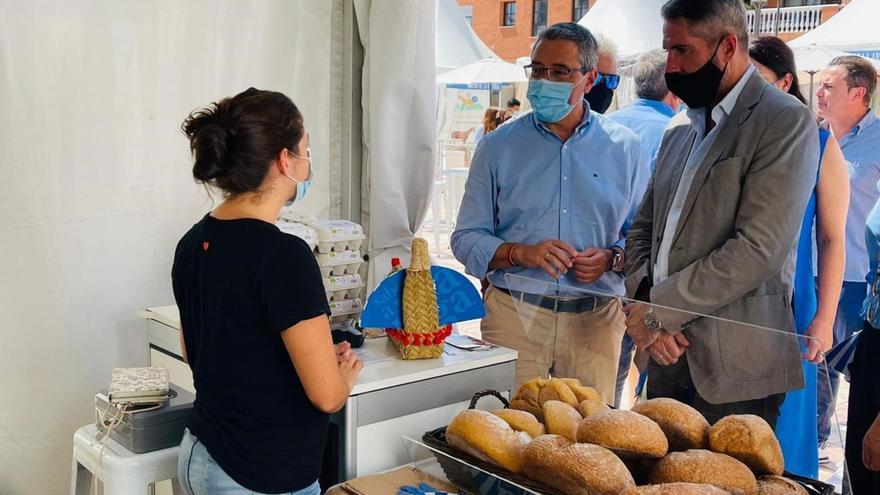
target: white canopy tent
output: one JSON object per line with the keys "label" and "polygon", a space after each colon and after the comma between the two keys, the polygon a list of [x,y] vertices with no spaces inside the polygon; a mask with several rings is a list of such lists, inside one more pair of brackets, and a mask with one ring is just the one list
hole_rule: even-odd
{"label": "white canopy tent", "polygon": [[69,487],[71,440],[75,428],[94,421],[94,392],[107,387],[113,367],[147,365],[147,334],[135,311],[147,306],[173,303],[169,272],[175,245],[180,236],[219,201],[193,182],[188,145],[178,126],[190,111],[252,87],[283,91],[301,108],[310,137],[316,175],[313,191],[296,208],[320,218],[351,218],[369,227],[369,252],[383,270],[390,255],[405,257],[407,248],[426,211],[433,175],[435,132],[434,5],[403,0],[259,0],[226,2],[158,0],[149,3],[135,0],[37,0],[22,3],[0,2],[0,75],[0,152],[6,177],[0,231],[0,306],[5,328],[0,334],[1,385],[8,399],[0,413],[0,493],[64,493]]}
{"label": "white canopy tent", "polygon": [[646,51],[662,47],[662,30],[663,22],[660,12],[665,0],[599,0],[585,15],[578,23],[586,27],[592,32],[604,34],[613,40],[618,46],[618,55],[621,60],[632,58]]}
{"label": "white canopy tent", "polygon": [[522,66],[509,63],[499,59],[487,58],[455,69],[438,76],[437,80],[438,84],[466,84],[489,83],[503,83],[526,82],[525,73]]}
{"label": "white canopy tent", "polygon": [[817,28],[793,40],[789,44],[792,48],[808,46],[812,44],[844,51],[871,51],[880,50],[880,37],[877,33],[880,26],[880,0],[851,0],[842,10]]}
{"label": "white canopy tent", "polygon": [[437,41],[435,49],[435,62],[438,75],[453,69],[488,58],[499,58],[492,50],[482,42],[465,19],[461,8],[456,0],[435,0],[436,14],[436,33]]}

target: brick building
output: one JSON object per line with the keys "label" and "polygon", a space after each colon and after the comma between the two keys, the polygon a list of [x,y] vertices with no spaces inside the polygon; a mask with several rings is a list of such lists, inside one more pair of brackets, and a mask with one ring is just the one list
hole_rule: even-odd
{"label": "brick building", "polygon": [[[545,26],[564,21],[578,21],[599,0],[457,0],[480,39],[500,57],[512,63],[518,58],[529,55],[537,33]],[[840,9],[838,0],[781,0],[780,37],[788,41],[816,27],[826,21]],[[762,34],[772,34],[778,0],[768,0],[762,10]],[[750,29],[754,26],[754,10],[749,10]]]}

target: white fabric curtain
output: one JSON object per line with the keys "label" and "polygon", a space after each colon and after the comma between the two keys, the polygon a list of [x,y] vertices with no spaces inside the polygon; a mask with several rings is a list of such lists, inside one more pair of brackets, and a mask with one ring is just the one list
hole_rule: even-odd
{"label": "white fabric curtain", "polygon": [[[285,92],[300,106],[310,133],[317,183],[300,208],[319,217],[331,217],[338,205],[337,143],[340,121],[342,0],[32,0],[24,1],[0,0],[0,170],[4,179],[0,196],[0,349],[2,404],[0,408],[0,494],[56,494],[68,491],[72,437],[76,428],[94,421],[93,393],[108,385],[112,367],[147,364],[145,324],[133,315],[142,307],[173,303],[169,272],[175,245],[181,234],[212,207],[203,187],[193,184],[188,145],[178,127],[189,111],[252,86]],[[380,167],[417,163],[416,156],[379,151]],[[413,105],[405,89],[390,87],[385,99]],[[394,134],[415,143],[405,130],[411,117],[400,118]],[[418,223],[418,209],[411,209],[406,225]],[[395,64],[395,56],[373,58]],[[378,108],[393,105],[377,99]],[[402,73],[388,66],[381,70]]]}
{"label": "white fabric curtain", "polygon": [[434,2],[429,0],[354,0],[358,27],[364,50],[363,87],[363,170],[362,219],[369,232],[368,250],[370,257],[368,288],[374,287],[389,271],[391,257],[401,257],[407,265],[411,241],[422,222],[429,207],[433,182],[436,141],[435,101],[436,97],[434,50],[435,37]]}

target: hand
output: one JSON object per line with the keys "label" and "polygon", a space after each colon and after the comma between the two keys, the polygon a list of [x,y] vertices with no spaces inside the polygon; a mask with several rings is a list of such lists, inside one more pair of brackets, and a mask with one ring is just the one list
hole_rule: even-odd
{"label": "hand", "polygon": [[656,341],[649,347],[645,349],[648,353],[656,362],[662,366],[667,366],[676,364],[681,356],[685,354],[685,350],[690,344],[686,337],[681,333],[671,335],[665,332],[657,332],[659,335]]}
{"label": "hand", "polygon": [[623,310],[626,316],[626,333],[630,335],[636,345],[646,349],[656,340],[661,332],[649,330],[645,324],[645,314],[649,308],[649,305],[641,303],[630,303],[623,306]]}
{"label": "hand", "polygon": [[582,283],[591,283],[596,281],[608,270],[613,258],[613,252],[609,249],[604,249],[591,247],[576,255],[573,266],[576,280]]}
{"label": "hand", "polygon": [[350,355],[352,354],[350,342],[344,341],[334,346],[337,359],[337,363],[341,363],[349,359]]}
{"label": "hand", "polygon": [[363,366],[362,362],[355,353],[351,352],[347,359],[339,363],[339,368],[350,390],[353,389],[357,381],[357,378]]}
{"label": "hand", "polygon": [[862,460],[866,468],[872,471],[880,471],[880,414],[871,426],[863,439],[863,445]]}
{"label": "hand", "polygon": [[830,349],[833,342],[833,320],[827,322],[814,319],[806,330],[805,335],[812,338],[807,339],[807,349],[804,355],[805,359],[815,364],[821,363],[824,359],[824,354]]}
{"label": "hand", "polygon": [[566,274],[568,270],[573,264],[573,258],[577,255],[577,251],[570,245],[564,241],[549,239],[535,245],[516,245],[512,258],[521,266],[532,268],[542,268],[554,279],[558,278],[559,273]]}

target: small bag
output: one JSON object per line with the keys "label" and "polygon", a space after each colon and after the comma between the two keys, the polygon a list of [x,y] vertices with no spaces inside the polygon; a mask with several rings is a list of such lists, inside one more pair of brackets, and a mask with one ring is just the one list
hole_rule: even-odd
{"label": "small bag", "polygon": [[111,381],[108,393],[109,402],[116,404],[124,403],[131,404],[157,404],[165,402],[169,395],[169,380],[167,368],[158,367],[144,367],[142,368],[116,368],[112,370]]}

